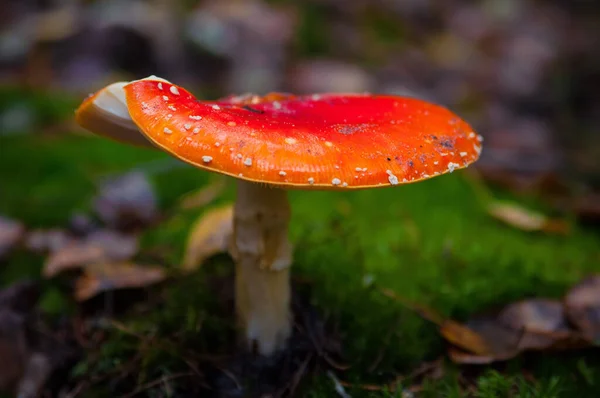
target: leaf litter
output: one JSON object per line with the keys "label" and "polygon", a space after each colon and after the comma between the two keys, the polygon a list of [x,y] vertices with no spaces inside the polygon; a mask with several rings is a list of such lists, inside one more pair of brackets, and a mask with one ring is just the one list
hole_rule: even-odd
{"label": "leaf litter", "polygon": [[91,264],[106,263],[130,259],[139,251],[137,236],[125,234],[109,229],[100,229],[81,239],[73,239],[59,248],[55,251],[50,253],[45,262],[43,271],[43,275],[48,278],[55,276],[60,273],[70,270],[83,268]]}
{"label": "leaf litter", "polygon": [[1,216],[0,217],[0,260],[6,257],[21,241],[25,235],[25,228],[23,224],[17,221]]}
{"label": "leaf litter", "polygon": [[164,268],[159,266],[140,265],[128,262],[116,262],[112,263],[100,263],[89,266],[85,268],[83,275],[76,280],[75,289],[75,300],[82,301],[89,299],[102,292],[128,288],[136,288],[145,287],[159,283],[166,279],[166,273]]}
{"label": "leaf litter", "polygon": [[574,287],[570,291],[565,297],[564,302],[568,319],[573,324],[581,331],[586,339],[591,343],[596,344],[600,343],[600,275],[592,275],[579,283]]}
{"label": "leaf litter", "polygon": [[450,319],[423,305],[412,303],[388,289],[380,289],[381,293],[393,299],[418,314],[423,318],[437,325],[441,336],[449,343],[448,356],[454,362],[461,364],[488,364],[513,358],[526,351],[547,351],[577,349],[595,346],[600,338],[600,275],[592,275],[573,287],[567,294],[564,300],[541,298],[526,299],[509,304],[497,311],[477,315],[463,323]]}
{"label": "leaf litter", "polygon": [[15,396],[23,398],[32,398],[40,396],[46,382],[50,380],[53,374],[63,372],[72,365],[78,356],[79,349],[74,346],[71,339],[72,331],[64,325],[50,323],[40,315],[37,308],[41,293],[41,288],[37,283],[29,281],[22,281],[0,291],[0,359],[0,391],[10,392]]}

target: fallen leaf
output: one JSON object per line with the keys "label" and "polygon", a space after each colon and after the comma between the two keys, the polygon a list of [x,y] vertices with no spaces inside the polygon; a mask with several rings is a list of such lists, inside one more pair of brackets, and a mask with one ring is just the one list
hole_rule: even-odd
{"label": "fallen leaf", "polygon": [[494,314],[487,314],[474,317],[463,324],[453,320],[445,318],[434,310],[400,297],[390,289],[380,289],[383,294],[394,299],[438,326],[441,336],[451,344],[448,350],[448,355],[453,362],[465,364],[484,364],[511,359],[525,350],[555,350],[579,348],[589,346],[578,333],[569,327],[564,308],[560,301],[547,299],[538,299],[524,300],[508,305]]}
{"label": "fallen leaf", "polygon": [[75,287],[75,298],[79,301],[84,301],[102,292],[128,288],[139,288],[149,286],[163,281],[166,277],[165,271],[162,267],[154,266],[144,266],[126,262],[110,263],[96,264],[85,269],[84,274],[77,279]]}
{"label": "fallen leaf", "polygon": [[94,232],[82,239],[73,240],[56,251],[50,254],[45,263],[43,271],[43,275],[48,278],[52,277],[61,272],[87,266],[91,264],[126,260],[132,257],[137,253],[138,247],[138,241],[136,236],[132,235],[127,235],[111,230],[103,229]]}
{"label": "fallen leaf", "polygon": [[182,266],[185,271],[192,271],[200,266],[204,260],[213,255],[226,251],[233,231],[233,206],[229,204],[224,206],[215,208],[207,211],[199,218],[193,226],[189,235],[183,262]]}
{"label": "fallen leaf", "polygon": [[569,327],[565,314],[564,307],[560,301],[548,299],[540,298],[538,299],[524,300],[509,305],[500,312],[497,319],[501,324],[506,326],[513,330],[520,332],[517,348],[520,350],[533,349],[543,350],[553,346],[564,340],[569,339],[573,336],[573,332]]}
{"label": "fallen leaf", "polygon": [[12,250],[21,240],[25,234],[25,230],[24,225],[16,221],[0,216],[0,259],[5,258]]}
{"label": "fallen leaf", "polygon": [[102,221],[109,227],[122,230],[128,230],[137,228],[141,226],[146,226],[156,219],[157,215],[157,200],[153,189],[144,173],[137,171],[107,180],[101,184],[98,195],[94,200],[94,210]]}
{"label": "fallen leaf", "polygon": [[41,230],[42,229],[30,231],[26,237],[25,246],[27,249],[37,253],[44,254],[48,252],[55,252],[62,248],[72,241],[73,237],[63,230],[58,228],[51,228],[53,229]]}
{"label": "fallen leaf", "polygon": [[566,315],[570,322],[574,324],[582,333],[586,339],[592,343],[597,344],[600,340],[600,275],[594,275],[585,279],[576,285],[569,291],[564,300]]}
{"label": "fallen leaf", "polygon": [[225,179],[219,178],[214,182],[197,190],[187,194],[180,200],[180,207],[186,210],[204,207],[214,201],[223,191],[225,187]]}
{"label": "fallen leaf", "polygon": [[452,320],[445,320],[440,327],[440,333],[446,340],[455,345],[478,355],[492,355],[492,351],[493,349],[485,339],[478,333],[466,326]]}
{"label": "fallen leaf", "polygon": [[516,302],[505,307],[495,315],[486,315],[475,317],[464,325],[470,332],[484,341],[488,351],[478,349],[477,345],[472,345],[472,340],[464,339],[458,344],[456,340],[448,340],[458,346],[449,348],[449,355],[452,360],[458,363],[469,364],[485,364],[497,361],[509,360],[525,350],[553,350],[579,348],[587,346],[578,333],[569,328],[564,309],[560,301],[547,299],[533,299]]}
{"label": "fallen leaf", "polygon": [[550,218],[542,214],[525,208],[517,204],[508,202],[494,201],[488,207],[488,212],[490,215],[506,224],[522,230],[531,232],[538,231],[561,234],[567,234],[570,229],[569,224],[563,220]]}
{"label": "fallen leaf", "polygon": [[25,320],[23,316],[6,309],[0,309],[0,358],[3,358],[0,362],[0,391],[11,391],[15,389],[26,367],[27,359],[30,354],[25,333]]}
{"label": "fallen leaf", "polygon": [[452,346],[448,348],[448,356],[452,362],[460,364],[471,365],[485,365],[493,363],[498,361],[498,359],[492,356],[484,356],[470,353],[460,349]]}

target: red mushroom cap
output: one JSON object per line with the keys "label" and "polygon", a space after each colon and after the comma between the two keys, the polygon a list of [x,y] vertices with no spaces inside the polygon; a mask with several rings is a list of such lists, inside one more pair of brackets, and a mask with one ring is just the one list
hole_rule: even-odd
{"label": "red mushroom cap", "polygon": [[[137,146],[148,147],[154,147],[148,139],[142,134],[130,118],[126,103],[123,87],[129,82],[116,82],[91,95],[86,98],[76,111],[75,116],[76,123],[95,134],[121,142]],[[153,79],[161,79],[156,77],[152,76]]]}
{"label": "red mushroom cap", "polygon": [[385,95],[353,94],[327,94],[307,96],[294,96],[275,93],[262,97],[253,96],[231,97],[213,102],[199,102],[185,89],[164,81],[146,80],[134,81],[124,87],[129,114],[142,133],[154,144],[176,157],[200,168],[233,176],[245,180],[282,186],[321,189],[337,189],[366,188],[414,182],[465,167],[479,158],[481,139],[467,123],[445,108],[417,99]]}

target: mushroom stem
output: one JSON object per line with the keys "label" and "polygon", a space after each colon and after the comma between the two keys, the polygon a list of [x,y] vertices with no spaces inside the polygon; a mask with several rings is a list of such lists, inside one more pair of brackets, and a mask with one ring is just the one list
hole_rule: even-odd
{"label": "mushroom stem", "polygon": [[242,337],[250,350],[267,356],[284,347],[291,332],[290,305],[290,267],[292,259],[292,248],[288,238],[288,226],[290,218],[290,208],[286,191],[264,185],[238,180],[237,185],[237,197],[234,209],[234,229],[231,248],[231,254],[236,263],[235,290],[236,310],[239,323],[243,333]]}

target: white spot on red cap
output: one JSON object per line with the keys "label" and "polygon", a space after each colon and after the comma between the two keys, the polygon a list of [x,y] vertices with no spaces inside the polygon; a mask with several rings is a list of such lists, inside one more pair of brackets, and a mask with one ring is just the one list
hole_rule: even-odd
{"label": "white spot on red cap", "polygon": [[461,157],[465,157],[469,154],[466,152],[461,152],[459,153]]}
{"label": "white spot on red cap", "polygon": [[172,134],[173,131],[167,127],[166,126],[163,130],[164,133],[167,134]]}
{"label": "white spot on red cap", "polygon": [[168,108],[170,110],[174,112],[176,111],[176,109],[173,105],[169,105]]}
{"label": "white spot on red cap", "polygon": [[163,95],[162,98],[164,101],[168,101],[169,99],[169,97],[165,95]]}
{"label": "white spot on red cap", "polygon": [[334,185],[338,185],[341,184],[341,180],[338,178],[333,178],[331,182],[333,186]]}
{"label": "white spot on red cap", "polygon": [[451,173],[457,168],[461,166],[457,163],[449,162],[447,167],[448,167],[449,172]]}
{"label": "white spot on red cap", "polygon": [[194,134],[198,134],[200,132],[200,128],[199,127],[195,127],[192,132]]}
{"label": "white spot on red cap", "polygon": [[297,143],[297,140],[295,138],[287,137],[286,139],[285,137],[285,142],[288,144],[292,145]]}
{"label": "white spot on red cap", "polygon": [[202,118],[202,116],[190,115],[189,118],[193,120],[201,120]]}
{"label": "white spot on red cap", "polygon": [[288,174],[284,171],[280,171],[279,174],[281,176],[285,176]]}
{"label": "white spot on red cap", "polygon": [[391,170],[386,170],[386,172],[388,175],[388,179],[389,183],[393,185],[397,185],[399,182],[398,177],[393,174]]}
{"label": "white spot on red cap", "polygon": [[179,95],[180,94],[178,88],[175,86],[171,86],[170,88],[170,92],[175,95]]}
{"label": "white spot on red cap", "polygon": [[310,185],[314,184],[315,181],[313,177],[309,177],[308,180],[308,182]]}
{"label": "white spot on red cap", "polygon": [[190,123],[185,123],[183,126],[185,130],[190,130],[192,126]]}
{"label": "white spot on red cap", "polygon": [[202,156],[202,159],[204,163],[209,163],[214,159],[210,156]]}
{"label": "white spot on red cap", "polygon": [[221,109],[220,106],[215,104],[216,105],[212,105],[212,108],[215,110],[219,110]]}
{"label": "white spot on red cap", "polygon": [[159,82],[157,85],[159,90],[163,90],[163,87],[162,82]]}
{"label": "white spot on red cap", "polygon": [[247,158],[244,160],[244,164],[249,167],[250,166],[252,165],[252,160],[251,158]]}

